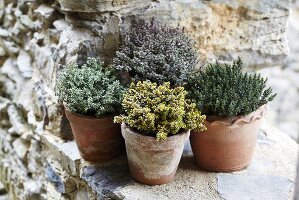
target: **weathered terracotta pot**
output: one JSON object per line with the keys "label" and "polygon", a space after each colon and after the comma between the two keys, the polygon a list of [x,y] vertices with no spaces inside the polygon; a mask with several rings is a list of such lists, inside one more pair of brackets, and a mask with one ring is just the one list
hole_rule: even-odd
{"label": "weathered terracotta pot", "polygon": [[124,149],[124,142],[122,136],[121,137],[120,125],[113,123],[113,116],[98,118],[88,117],[70,112],[66,110],[66,116],[70,122],[74,137],[81,155],[85,160],[92,161],[97,161],[101,162],[110,160],[118,156]]}
{"label": "weathered terracotta pot", "polygon": [[127,154],[129,166],[130,171],[133,178],[138,182],[150,185],[158,185],[167,183],[171,181],[174,177],[183,152],[184,145],[190,134],[190,130],[183,133],[171,136],[166,139],[162,141],[157,141],[155,137],[153,137],[142,135],[133,131],[129,128],[123,123],[122,126],[122,134],[125,140]]}
{"label": "weathered terracotta pot", "polygon": [[195,160],[198,166],[202,169],[218,172],[227,172],[240,170],[247,167],[250,163],[252,159],[256,143],[257,135],[261,123],[261,119],[264,115],[266,111],[266,106],[261,106],[258,110],[246,116],[239,116],[231,118],[225,118],[207,117],[205,124],[208,130],[201,132],[191,132],[190,141]]}

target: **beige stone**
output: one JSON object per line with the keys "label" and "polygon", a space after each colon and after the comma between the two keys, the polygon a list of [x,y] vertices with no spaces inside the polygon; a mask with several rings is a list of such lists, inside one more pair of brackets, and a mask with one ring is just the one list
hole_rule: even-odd
{"label": "beige stone", "polygon": [[[255,0],[251,1],[235,0],[231,1],[217,0],[212,1],[168,0],[151,1],[147,0],[108,0],[104,1],[82,0],[26,1],[0,0],[0,71],[0,113],[0,177],[9,193],[11,199],[92,199],[108,196],[121,199],[218,199],[216,174],[199,171],[194,167],[191,157],[184,157],[174,181],[168,185],[149,187],[132,182],[127,171],[119,178],[119,172],[126,169],[126,157],[123,156],[110,162],[100,164],[82,161],[74,141],[61,140],[70,129],[55,96],[54,90],[60,70],[73,62],[83,63],[88,56],[99,56],[108,64],[119,45],[119,36],[130,28],[132,20],[140,18],[150,20],[154,17],[157,22],[175,27],[179,26],[196,41],[201,64],[218,59],[222,62],[229,61],[238,56],[242,57],[248,70],[270,66],[283,63],[288,51],[285,35],[287,18],[289,14],[289,0]],[[270,175],[279,175],[294,180],[295,171],[293,167],[296,153],[298,147],[284,135],[270,128],[269,134],[259,143],[253,165],[247,170],[236,174],[243,175],[257,174]],[[48,162],[52,164],[65,186],[67,194],[63,194],[55,189],[54,185],[46,180],[46,166]],[[87,167],[92,173],[86,175]],[[291,26],[296,26],[294,19]],[[113,180],[119,180],[116,184]]]}

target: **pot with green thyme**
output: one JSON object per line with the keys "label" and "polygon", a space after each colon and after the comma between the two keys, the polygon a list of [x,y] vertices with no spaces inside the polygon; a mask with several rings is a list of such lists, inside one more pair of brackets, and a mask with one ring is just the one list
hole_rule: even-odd
{"label": "pot with green thyme", "polygon": [[61,73],[56,88],[56,93],[60,102],[64,104],[67,118],[70,122],[74,137],[81,155],[85,159],[91,161],[106,161],[111,159],[120,154],[123,148],[123,141],[120,130],[120,125],[113,123],[113,117],[120,112],[122,96],[124,89],[113,75],[112,71],[103,67],[101,61],[95,58],[88,58],[86,63],[82,66],[73,65],[66,67]]}
{"label": "pot with green thyme", "polygon": [[185,142],[189,139],[190,129],[195,129],[199,131],[206,129],[203,123],[205,118],[191,101],[185,97],[187,93],[183,87],[171,88],[169,82],[159,85],[146,81],[142,82],[132,83],[128,91],[124,94],[124,98],[122,104],[125,114],[115,117],[115,122],[122,124],[122,134],[125,140],[127,154],[130,171],[133,178],[139,182],[150,185],[154,185],[167,183],[174,178],[183,150]]}
{"label": "pot with green thyme", "polygon": [[272,94],[272,89],[266,86],[267,79],[262,78],[259,74],[254,73],[242,72],[242,62],[240,58],[234,61],[232,65],[222,65],[218,63],[208,65],[206,69],[193,74],[189,79],[188,88],[191,99],[195,102],[197,106],[207,117],[205,123],[207,130],[200,133],[192,132],[190,138],[191,145],[196,162],[199,167],[206,170],[219,172],[220,171],[224,172],[240,170],[247,167],[251,162],[256,144],[257,134],[263,117],[266,111],[266,103],[273,100],[276,94]]}

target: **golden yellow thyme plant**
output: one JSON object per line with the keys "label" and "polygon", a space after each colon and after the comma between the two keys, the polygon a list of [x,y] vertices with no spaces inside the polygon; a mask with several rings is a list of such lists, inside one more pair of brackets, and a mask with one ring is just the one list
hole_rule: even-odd
{"label": "golden yellow thyme plant", "polygon": [[136,84],[132,83],[128,91],[124,94],[124,98],[122,104],[125,114],[118,116],[114,119],[116,123],[124,123],[131,128],[144,135],[155,136],[159,140],[167,139],[167,136],[176,134],[188,129],[192,129],[200,131],[205,130],[204,121],[205,117],[196,107],[196,105],[186,98],[187,91],[182,87],[171,88],[169,81],[158,86],[157,84],[147,81],[139,82]]}

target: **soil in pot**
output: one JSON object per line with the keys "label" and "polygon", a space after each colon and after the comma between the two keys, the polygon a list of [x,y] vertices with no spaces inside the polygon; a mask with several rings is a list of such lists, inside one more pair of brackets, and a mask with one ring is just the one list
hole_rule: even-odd
{"label": "soil in pot", "polygon": [[85,160],[99,162],[107,161],[112,159],[116,157],[123,152],[124,148],[124,142],[122,136],[121,137],[120,125],[113,123],[113,116],[98,118],[88,117],[70,112],[66,110],[66,116],[70,122],[74,137],[81,155]]}
{"label": "soil in pot", "polygon": [[133,178],[137,181],[144,184],[151,185],[158,185],[167,183],[171,181],[174,177],[183,152],[184,145],[190,134],[190,131],[188,131],[168,137],[167,139],[161,141],[157,141],[155,137],[146,136],[133,131],[123,123],[122,126],[122,134],[125,140],[127,154],[130,172]]}
{"label": "soil in pot", "polygon": [[246,168],[250,163],[252,159],[256,143],[257,136],[260,126],[262,120],[261,119],[266,111],[266,106],[262,106],[256,111],[246,116],[239,116],[232,118],[215,118],[207,117],[205,124],[208,130],[201,132],[191,132],[190,141],[196,163],[201,169],[218,172],[226,172],[237,171]]}

